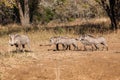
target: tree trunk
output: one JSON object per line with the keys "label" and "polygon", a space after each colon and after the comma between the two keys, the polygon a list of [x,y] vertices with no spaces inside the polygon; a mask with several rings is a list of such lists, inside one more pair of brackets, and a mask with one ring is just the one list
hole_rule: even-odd
{"label": "tree trunk", "polygon": [[100,5],[101,3],[104,10],[105,8],[105,10],[111,21],[111,25],[110,29],[113,30],[117,30],[118,28],[118,19],[117,21],[118,16],[117,18],[115,14],[116,12],[115,8],[116,10],[118,7],[116,4],[116,0],[108,0],[110,2],[107,2],[107,0],[102,0],[101,1]]}
{"label": "tree trunk", "polygon": [[110,18],[111,22],[111,26],[110,29],[115,30],[117,30],[118,27],[116,26],[118,25],[116,21],[112,15]]}
{"label": "tree trunk", "polygon": [[110,14],[109,12],[110,16],[111,24],[111,29],[113,30],[117,30],[117,21],[116,21],[114,7],[115,9],[115,0],[109,0],[110,6]]}
{"label": "tree trunk", "polygon": [[[30,26],[30,18],[29,18],[29,5],[28,5],[28,0],[24,0],[24,6],[25,6],[24,9],[22,10],[21,3],[20,3],[20,0],[17,0],[17,5],[18,5],[19,13],[20,14],[20,21],[22,26]],[[24,10],[24,11],[23,11]]]}
{"label": "tree trunk", "polygon": [[24,10],[24,20],[25,20],[24,24],[27,26],[31,25],[30,24],[30,20],[29,13],[29,4],[28,0],[24,0],[24,7],[25,5]]}

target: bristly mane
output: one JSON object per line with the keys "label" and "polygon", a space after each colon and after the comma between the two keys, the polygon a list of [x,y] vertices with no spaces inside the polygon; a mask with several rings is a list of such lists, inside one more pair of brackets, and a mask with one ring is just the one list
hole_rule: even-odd
{"label": "bristly mane", "polygon": [[20,37],[22,35],[16,34],[15,33],[15,38],[18,37]]}
{"label": "bristly mane", "polygon": [[89,37],[96,38],[95,36],[88,34]]}

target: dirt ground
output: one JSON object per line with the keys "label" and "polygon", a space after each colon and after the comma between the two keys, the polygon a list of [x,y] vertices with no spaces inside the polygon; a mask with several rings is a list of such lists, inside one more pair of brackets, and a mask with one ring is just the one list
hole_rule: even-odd
{"label": "dirt ground", "polygon": [[[39,46],[39,44],[43,43],[47,43],[48,38],[46,38],[43,42],[38,36],[30,37],[34,39],[31,44],[32,50],[34,52],[16,53],[10,52],[11,48],[12,47],[8,46],[8,37],[2,37],[0,43],[0,50],[1,48],[0,55],[0,80],[120,80],[120,36],[116,38],[119,34],[109,34],[105,36],[107,39],[109,47],[109,49],[107,52],[106,50],[102,51],[72,51],[74,50],[68,51],[70,50],[64,51],[51,51],[53,50],[48,51],[48,49],[53,49],[54,47],[53,45],[52,47],[46,46]],[[39,41],[34,40],[37,38]]]}

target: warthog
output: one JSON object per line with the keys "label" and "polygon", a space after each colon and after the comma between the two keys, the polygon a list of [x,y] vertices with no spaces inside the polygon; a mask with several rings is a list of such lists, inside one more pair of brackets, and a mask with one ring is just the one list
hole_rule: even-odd
{"label": "warthog", "polygon": [[81,43],[85,44],[84,45],[85,50],[87,45],[88,45],[92,47],[92,51],[94,46],[96,49],[96,50],[100,48],[98,46],[99,44],[103,45],[102,51],[105,47],[108,51],[108,46],[105,38],[104,37],[100,37],[96,38],[94,36],[90,35],[83,35],[78,39],[82,42]]}
{"label": "warthog", "polygon": [[62,44],[64,50],[67,50],[69,47],[69,51],[71,49],[70,46],[71,45],[73,45],[74,49],[78,49],[77,44],[77,40],[73,38],[63,37],[52,37],[50,40],[50,41],[52,44],[56,44],[56,48],[58,49],[58,44]]}
{"label": "warthog", "polygon": [[[86,39],[85,40],[85,35],[82,35],[82,37],[81,35],[79,39],[80,41],[84,46],[84,50],[87,50],[86,46],[90,46],[92,49],[93,52],[94,46],[97,47],[97,46],[90,42]],[[92,35],[91,37],[93,37]]]}
{"label": "warthog", "polygon": [[77,41],[77,39],[71,38],[66,38],[62,37],[60,38],[55,42],[58,44],[63,44],[67,46],[66,49],[67,51],[68,47],[70,51],[71,50],[70,45],[73,45],[74,49],[74,50],[78,50]]}
{"label": "warthog", "polygon": [[[54,44],[56,45],[56,50],[59,50],[59,44],[61,43],[57,43],[58,40],[62,38],[63,38],[63,37],[58,36],[56,37],[51,37],[50,39],[50,43],[51,45]],[[64,50],[65,50],[66,46],[67,45],[62,44]],[[68,37],[64,37],[65,38],[66,38]]]}
{"label": "warthog", "polygon": [[16,51],[20,50],[21,51],[22,50],[23,52],[26,44],[30,50],[30,41],[28,37],[29,36],[16,34],[12,34],[8,36],[10,37],[9,41],[9,44],[12,46],[16,46]]}

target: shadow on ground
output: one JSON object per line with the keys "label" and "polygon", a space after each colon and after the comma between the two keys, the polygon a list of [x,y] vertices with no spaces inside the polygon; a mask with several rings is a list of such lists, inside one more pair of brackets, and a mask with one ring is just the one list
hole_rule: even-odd
{"label": "shadow on ground", "polygon": [[43,27],[39,27],[35,25],[34,25],[30,27],[20,27],[22,26],[16,27],[4,27],[7,29],[2,30],[1,28],[0,32],[0,36],[7,35],[13,33],[21,32],[21,31],[25,32],[29,32],[33,31],[37,32],[35,31],[51,31],[55,33],[61,33],[70,32],[74,32],[76,34],[93,33],[97,33],[95,32],[103,34],[104,33],[109,33],[113,31],[109,29],[111,28],[110,27],[109,24],[105,23],[107,24],[103,23],[96,24],[92,23],[86,23],[81,25],[66,26],[61,26],[51,27],[53,26],[49,27],[45,27],[45,26]]}

